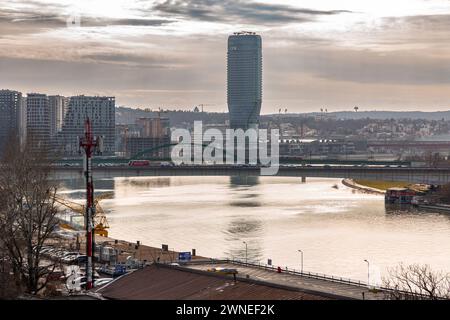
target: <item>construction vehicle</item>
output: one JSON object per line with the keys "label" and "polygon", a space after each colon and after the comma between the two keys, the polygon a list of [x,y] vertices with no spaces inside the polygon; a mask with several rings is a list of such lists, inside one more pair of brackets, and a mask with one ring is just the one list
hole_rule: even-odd
{"label": "construction vehicle", "polygon": [[[94,198],[94,205],[96,209],[94,217],[94,233],[100,236],[107,237],[108,233],[107,229],[109,228],[109,224],[104,211],[100,205],[99,202],[104,199],[111,199],[115,193],[112,192],[106,192]],[[61,205],[66,207],[84,216],[86,212],[86,208],[84,204],[82,204],[63,198],[55,196],[54,200]]]}

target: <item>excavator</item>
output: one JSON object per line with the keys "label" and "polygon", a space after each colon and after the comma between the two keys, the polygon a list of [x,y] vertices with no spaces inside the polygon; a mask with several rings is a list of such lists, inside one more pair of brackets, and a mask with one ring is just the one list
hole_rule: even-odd
{"label": "excavator", "polygon": [[[99,202],[104,199],[109,199],[113,198],[114,192],[105,192],[94,198],[94,204],[96,208],[94,218],[94,233],[99,236],[108,237],[108,231],[109,225],[104,211],[100,205]],[[66,207],[84,216],[86,212],[86,208],[84,204],[82,204],[63,198],[55,196],[54,200],[61,205]]]}

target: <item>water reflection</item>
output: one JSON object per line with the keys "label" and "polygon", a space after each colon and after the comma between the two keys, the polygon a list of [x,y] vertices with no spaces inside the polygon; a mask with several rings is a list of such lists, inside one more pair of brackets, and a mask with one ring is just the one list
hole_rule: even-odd
{"label": "water reflection", "polygon": [[450,216],[447,212],[439,211],[431,211],[428,209],[422,208],[415,206],[407,204],[386,204],[385,207],[386,217],[391,219],[395,218],[404,217],[402,218],[414,217],[428,219],[435,217],[444,218],[450,221]]}
{"label": "water reflection", "polygon": [[156,188],[169,187],[171,186],[171,182],[170,178],[161,178],[157,177],[159,178],[148,179],[150,178],[139,179],[133,178],[129,178],[121,179],[120,182],[121,187],[125,187],[148,188]]}
{"label": "water reflection", "polygon": [[[264,229],[263,222],[259,219],[238,216],[232,218],[224,232],[226,241],[230,243],[225,253],[229,257],[242,260],[246,259],[246,253],[248,261],[260,261],[263,257],[263,252],[261,240]],[[260,199],[261,193],[258,187],[260,184],[260,176],[230,176],[229,193],[230,200],[228,204],[230,207],[247,208],[257,208],[262,206]],[[243,241],[247,242],[247,254],[246,247]]]}
{"label": "water reflection", "polygon": [[385,211],[387,215],[412,214],[418,212],[417,208],[407,204],[392,204],[386,203],[385,206]]}
{"label": "water reflection", "polygon": [[231,244],[225,254],[229,257],[244,260],[246,253],[244,241],[247,242],[247,257],[249,261],[260,261],[263,257],[263,253],[261,240],[264,232],[264,226],[262,220],[252,219],[247,219],[240,217],[231,220],[226,230],[223,231],[226,241]]}
{"label": "water reflection", "polygon": [[[85,199],[85,179],[70,179],[68,180],[58,180],[59,187],[58,192],[59,196],[65,197],[73,199]],[[110,179],[97,179],[94,184],[94,197],[98,196],[106,192],[114,191],[115,187],[114,185],[114,181]]]}
{"label": "water reflection", "polygon": [[230,187],[233,188],[239,188],[247,186],[248,187],[256,186],[256,185],[260,184],[260,177],[258,176],[231,176],[230,179]]}
{"label": "water reflection", "polygon": [[[77,179],[73,179],[59,180],[58,183],[59,183],[61,188],[65,190],[75,190],[84,189],[85,183],[85,179],[81,178]],[[94,188],[99,190],[103,190],[112,191],[114,188],[114,180],[110,179],[96,179],[94,183]]]}
{"label": "water reflection", "polygon": [[260,193],[256,188],[260,183],[258,176],[231,176],[230,179],[230,191],[231,201],[229,202],[229,206],[234,207],[259,207],[263,204],[257,199],[260,197]]}

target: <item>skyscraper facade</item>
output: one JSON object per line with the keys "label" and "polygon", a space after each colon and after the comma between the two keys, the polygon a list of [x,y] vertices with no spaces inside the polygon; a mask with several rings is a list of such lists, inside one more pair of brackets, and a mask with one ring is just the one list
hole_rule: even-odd
{"label": "skyscraper facade", "polygon": [[83,136],[86,117],[90,119],[94,136],[103,136],[104,140],[104,155],[114,155],[115,149],[115,97],[86,96],[82,95],[80,96],[70,97],[61,131],[57,135],[57,141],[58,151],[65,156],[79,156],[79,137]]}
{"label": "skyscraper facade", "polygon": [[250,32],[238,32],[228,37],[227,72],[227,98],[231,129],[239,129],[258,128],[262,97],[262,41],[260,36]]}
{"label": "skyscraper facade", "polygon": [[26,100],[27,106],[27,139],[31,144],[32,148],[41,149],[41,150],[50,146],[51,131],[50,112],[49,100],[48,96],[44,94],[34,93],[29,93]]}
{"label": "skyscraper facade", "polygon": [[18,138],[20,137],[20,123],[22,108],[22,95],[20,92],[11,90],[0,90],[0,154],[2,154],[9,140],[15,137]]}
{"label": "skyscraper facade", "polygon": [[53,96],[49,96],[50,118],[50,131],[51,137],[56,137],[57,133],[61,131],[65,114],[67,108],[68,98],[58,95]]}
{"label": "skyscraper facade", "polygon": [[20,145],[24,146],[26,142],[27,130],[27,98],[23,96],[22,96],[21,100],[21,104],[19,112],[18,126]]}

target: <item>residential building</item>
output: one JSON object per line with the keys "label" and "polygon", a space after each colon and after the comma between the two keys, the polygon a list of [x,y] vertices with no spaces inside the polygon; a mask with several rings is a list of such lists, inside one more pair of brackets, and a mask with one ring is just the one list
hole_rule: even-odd
{"label": "residential building", "polygon": [[2,154],[7,144],[11,138],[16,137],[20,137],[20,131],[21,125],[20,120],[23,113],[22,108],[23,108],[22,101],[22,95],[20,92],[11,90],[0,90],[0,154]]}
{"label": "residential building", "polygon": [[169,135],[170,126],[169,125],[169,118],[163,118],[157,117],[159,118],[140,118],[136,119],[136,125],[141,128],[141,137],[147,137],[158,138]]}
{"label": "residential building", "polygon": [[95,136],[103,136],[104,140],[104,150],[103,155],[114,155],[115,149],[115,97],[88,96],[80,95],[81,96],[70,97],[63,123],[61,130],[57,135],[57,145],[60,152],[65,156],[75,156],[79,155],[79,137],[84,135],[86,118],[90,118],[93,134]]}
{"label": "residential building", "polygon": [[170,158],[170,144],[171,140],[170,125],[169,119],[157,117],[158,118],[139,118],[135,120],[134,130],[127,130],[125,139],[125,143],[127,154],[131,157],[145,150],[151,150],[144,155],[149,158],[166,159]]}
{"label": "residential building", "polygon": [[50,133],[51,137],[55,137],[62,129],[64,118],[67,110],[68,98],[58,95],[50,96],[49,97],[50,119]]}
{"label": "residential building", "polygon": [[26,100],[27,106],[27,138],[31,143],[32,147],[39,149],[47,148],[50,147],[51,130],[50,115],[50,109],[49,100],[48,96],[44,94],[34,93],[29,93]]}

